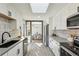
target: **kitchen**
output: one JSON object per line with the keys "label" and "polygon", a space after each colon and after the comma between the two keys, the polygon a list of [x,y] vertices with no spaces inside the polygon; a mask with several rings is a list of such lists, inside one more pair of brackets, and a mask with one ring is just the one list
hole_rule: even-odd
{"label": "kitchen", "polygon": [[[0,3],[0,56],[79,56],[79,26],[78,22],[79,22],[78,20],[79,16],[79,3],[38,3],[34,4],[30,3]],[[33,34],[28,35],[26,34],[27,32],[27,27],[25,26],[27,26],[26,22],[28,21],[32,22],[33,21],[39,21],[43,22],[42,25],[42,34],[39,35],[40,38],[42,35],[42,42],[38,43],[37,41],[35,42],[33,42],[31,41],[33,36],[31,35]],[[37,31],[36,28],[40,28],[41,27],[40,25],[35,28],[34,28],[33,32]],[[35,33],[36,35],[40,33]],[[33,26],[37,26],[35,25],[33,24]],[[32,28],[31,26],[28,27]],[[40,40],[39,37],[38,39]],[[32,30],[31,28],[30,30]],[[36,49],[36,53],[35,51]]]}

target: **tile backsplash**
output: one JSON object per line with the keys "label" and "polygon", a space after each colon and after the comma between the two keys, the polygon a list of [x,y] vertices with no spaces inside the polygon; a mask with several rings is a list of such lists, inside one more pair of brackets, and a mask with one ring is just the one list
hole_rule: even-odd
{"label": "tile backsplash", "polygon": [[[4,32],[8,32],[12,30],[14,28],[16,28],[15,21],[14,24],[12,23],[13,21],[11,23],[11,21],[4,18],[0,17],[0,42],[1,44],[2,36],[3,31]],[[7,39],[10,37],[6,34],[4,35],[7,35],[3,37]],[[10,32],[11,36],[13,35],[12,31],[11,34]],[[12,24],[12,25],[11,26],[11,24]],[[11,28],[12,28],[12,29],[11,30]]]}
{"label": "tile backsplash", "polygon": [[[70,30],[72,29],[68,30],[70,29],[66,30],[56,30],[56,35],[58,35],[60,37],[68,39],[69,38],[71,34],[75,32],[78,37],[79,35],[79,29]],[[51,34],[52,36],[53,31],[52,29],[50,36]]]}
{"label": "tile backsplash", "polygon": [[[63,38],[68,38],[69,36],[68,31],[66,30],[56,30],[56,35]],[[52,33],[54,32],[53,30]]]}
{"label": "tile backsplash", "polygon": [[56,33],[57,35],[64,38],[68,38],[69,36],[68,31],[66,30],[57,30]]}
{"label": "tile backsplash", "polygon": [[2,34],[2,33],[9,30],[8,24],[9,26],[8,20],[5,19],[0,17],[0,42],[1,44]]}

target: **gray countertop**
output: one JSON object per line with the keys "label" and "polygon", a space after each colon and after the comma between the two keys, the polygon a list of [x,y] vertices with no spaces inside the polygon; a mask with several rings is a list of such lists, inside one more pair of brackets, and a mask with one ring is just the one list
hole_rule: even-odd
{"label": "gray countertop", "polygon": [[65,38],[64,38],[56,36],[50,36],[51,39],[55,40],[60,43],[63,42],[70,42]]}
{"label": "gray countertop", "polygon": [[0,48],[0,56],[1,56],[6,53],[11,49],[24,40],[26,38],[13,38],[14,40],[17,39],[21,39],[16,43],[7,48]]}

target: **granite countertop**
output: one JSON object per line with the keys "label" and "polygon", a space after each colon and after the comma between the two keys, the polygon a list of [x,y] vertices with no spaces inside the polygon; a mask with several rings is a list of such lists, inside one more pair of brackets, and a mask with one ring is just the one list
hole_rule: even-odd
{"label": "granite countertop", "polygon": [[0,48],[0,56],[1,56],[6,53],[11,49],[24,40],[26,38],[19,38],[15,37],[17,38],[13,38],[14,40],[19,39],[20,39],[20,40],[9,47],[7,48]]}
{"label": "granite countertop", "polygon": [[56,36],[50,36],[50,38],[55,40],[60,43],[63,42],[70,42],[65,38],[64,38]]}

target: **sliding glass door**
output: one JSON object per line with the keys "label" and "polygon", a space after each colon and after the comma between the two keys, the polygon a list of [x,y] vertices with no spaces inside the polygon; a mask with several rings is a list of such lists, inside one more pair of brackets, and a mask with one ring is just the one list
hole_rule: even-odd
{"label": "sliding glass door", "polygon": [[32,21],[28,20],[27,22],[26,20],[26,32],[27,36],[32,36],[30,37],[34,40],[42,40],[43,42],[43,21]]}

